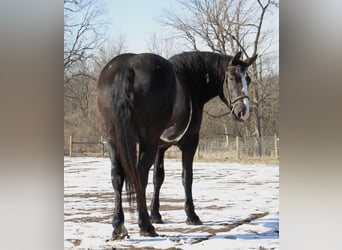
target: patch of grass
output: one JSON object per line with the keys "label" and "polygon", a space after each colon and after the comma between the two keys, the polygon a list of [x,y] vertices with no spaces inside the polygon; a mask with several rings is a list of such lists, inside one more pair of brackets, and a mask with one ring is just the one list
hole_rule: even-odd
{"label": "patch of grass", "polygon": [[[233,163],[252,164],[272,164],[279,165],[279,158],[264,157],[260,158],[238,158],[234,157],[228,158],[230,157],[208,156],[195,157],[197,156],[194,157],[194,162],[222,162]],[[172,160],[181,161],[181,157],[177,157],[173,158],[168,158],[168,160]]]}
{"label": "patch of grass", "polygon": [[235,162],[250,164],[259,164],[257,163],[264,164],[279,164],[279,158],[268,158],[264,157],[266,158],[248,158],[236,160]]}

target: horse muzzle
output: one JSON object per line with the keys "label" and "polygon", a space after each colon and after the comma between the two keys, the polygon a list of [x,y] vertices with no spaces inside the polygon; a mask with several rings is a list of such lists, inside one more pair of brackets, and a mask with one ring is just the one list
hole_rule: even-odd
{"label": "horse muzzle", "polygon": [[238,100],[240,101],[236,102],[232,109],[232,114],[234,119],[238,121],[245,122],[249,117],[249,111],[246,106],[243,102],[242,100]]}

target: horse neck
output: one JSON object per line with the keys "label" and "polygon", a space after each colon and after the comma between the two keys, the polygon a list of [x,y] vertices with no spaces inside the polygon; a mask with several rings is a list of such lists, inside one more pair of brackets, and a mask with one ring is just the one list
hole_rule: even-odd
{"label": "horse neck", "polygon": [[192,98],[198,98],[199,103],[203,105],[211,99],[215,97],[220,93],[224,79],[225,71],[227,64],[229,60],[229,57],[213,53],[207,52],[194,52],[194,57],[186,63],[182,63],[180,67],[177,61],[174,63],[177,75],[180,80],[189,88]]}

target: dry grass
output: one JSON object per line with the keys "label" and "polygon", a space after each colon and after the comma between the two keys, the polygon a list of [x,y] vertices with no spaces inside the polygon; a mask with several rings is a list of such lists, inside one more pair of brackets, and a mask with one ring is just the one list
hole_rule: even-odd
{"label": "dry grass", "polygon": [[[275,158],[276,157],[251,157],[242,155],[238,158],[235,152],[229,151],[224,152],[201,152],[199,155],[197,152],[194,158],[194,162],[228,162],[228,163],[232,162],[250,164],[279,164],[279,157]],[[172,147],[165,153],[165,158],[169,160],[174,160],[181,161],[181,152],[178,148]],[[109,153],[105,152],[104,156],[99,152],[95,153],[74,153],[73,156],[84,157],[105,157],[105,158],[109,157]]]}
{"label": "dry grass", "polygon": [[[194,161],[201,162],[234,162],[250,164],[262,163],[263,164],[279,164],[279,157],[253,157],[242,155],[241,154],[238,158],[236,151],[232,151],[210,152],[199,152],[197,151],[194,158]],[[178,148],[174,147],[171,147],[165,154],[165,158],[175,160],[181,160],[181,152]]]}
{"label": "dry grass", "polygon": [[[196,162],[233,162],[249,164],[255,164],[259,163],[266,164],[279,164],[279,157],[259,157],[261,158],[256,157],[252,157],[241,155],[238,159],[236,152],[228,151],[226,152],[201,152],[200,154],[196,153],[194,160]],[[172,148],[170,150],[165,152],[165,158],[175,160],[181,160],[181,154],[180,150]]]}

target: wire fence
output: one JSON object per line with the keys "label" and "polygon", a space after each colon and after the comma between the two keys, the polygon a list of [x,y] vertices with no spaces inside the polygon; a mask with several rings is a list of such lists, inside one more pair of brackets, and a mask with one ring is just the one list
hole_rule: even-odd
{"label": "wire fence", "polygon": [[[279,159],[279,137],[275,134],[274,136],[254,137],[230,137],[215,139],[200,139],[195,157],[198,159],[218,159],[222,160],[227,159],[248,159],[271,158]],[[102,137],[89,140],[82,140],[71,136],[64,140],[64,154],[71,157],[78,156],[96,156],[103,157],[108,156],[108,152],[106,142]],[[181,159],[181,152],[178,147],[172,147],[166,151],[165,156],[166,158],[177,159]]]}
{"label": "wire fence", "polygon": [[[225,158],[229,159],[234,158],[240,159],[253,158],[279,158],[279,137],[276,135],[272,136],[256,137],[234,137],[223,139],[208,139],[203,139],[199,144],[197,153],[199,158],[204,157],[204,158],[212,156],[214,158]],[[215,155],[219,154],[219,156]]]}

